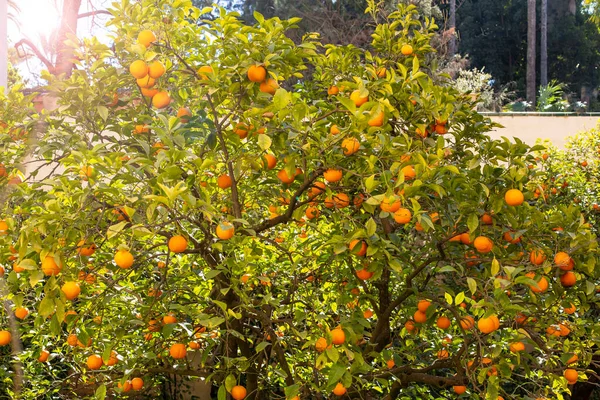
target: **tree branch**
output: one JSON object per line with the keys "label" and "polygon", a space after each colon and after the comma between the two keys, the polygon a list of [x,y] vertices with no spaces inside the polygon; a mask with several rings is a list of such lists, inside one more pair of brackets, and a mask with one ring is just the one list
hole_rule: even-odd
{"label": "tree branch", "polygon": [[106,10],[93,10],[95,11],[85,12],[87,13],[78,14],[77,18],[79,19],[97,15],[101,14],[108,15],[112,15],[113,14]]}
{"label": "tree branch", "polygon": [[52,73],[54,69],[54,66],[51,61],[46,58],[29,39],[20,39],[14,46],[17,50],[18,52],[19,47],[24,47],[24,45],[27,45],[38,59],[46,66],[48,70]]}

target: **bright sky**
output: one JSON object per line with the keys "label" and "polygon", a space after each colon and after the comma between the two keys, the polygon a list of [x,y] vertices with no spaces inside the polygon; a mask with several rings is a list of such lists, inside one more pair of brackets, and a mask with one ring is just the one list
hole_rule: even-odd
{"label": "bright sky", "polygon": [[[17,24],[9,20],[8,25],[9,47],[24,37],[29,39],[43,52],[40,45],[43,37],[47,38],[59,27],[63,0],[18,0],[17,4],[20,10],[16,13]],[[98,36],[101,41],[108,43],[107,30],[103,27],[108,15],[99,15],[78,20],[78,37]],[[96,9],[106,9],[110,4],[111,0],[83,0],[79,14]],[[21,63],[18,67],[22,74],[26,76],[32,74],[37,75],[42,67],[40,63],[31,60],[26,63]]]}

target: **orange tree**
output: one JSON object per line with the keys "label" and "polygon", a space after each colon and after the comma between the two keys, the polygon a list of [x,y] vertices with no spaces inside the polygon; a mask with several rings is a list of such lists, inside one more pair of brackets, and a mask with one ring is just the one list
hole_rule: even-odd
{"label": "orange tree", "polygon": [[55,111],[38,115],[28,112],[27,99],[14,93],[2,98],[2,200],[0,238],[5,311],[0,328],[3,388],[26,398],[88,396],[167,396],[167,383],[180,382],[180,389],[200,376],[212,386],[212,396],[221,399],[362,397],[367,398],[561,398],[578,379],[584,380],[600,329],[594,324],[596,240],[574,204],[550,204],[535,197],[535,189],[546,172],[536,167],[532,149],[520,142],[494,141],[485,134],[491,123],[473,110],[471,98],[455,91],[436,73],[429,43],[435,24],[419,18],[412,5],[384,15],[372,3],[367,10],[376,24],[370,50],[321,44],[311,35],[296,45],[284,35],[298,20],[264,19],[257,13],[255,26],[246,26],[225,9],[195,9],[188,0],[124,0],[112,6],[113,48],[93,40],[74,41],[77,68],[67,80],[48,75],[47,91],[57,102]]}
{"label": "orange tree", "polygon": [[596,233],[598,228],[598,214],[600,210],[600,142],[598,127],[588,131],[582,132],[568,139],[564,149],[558,149],[550,143],[543,143],[547,148],[538,152],[537,160],[545,173],[539,175],[539,184],[535,191],[534,196],[543,197],[550,203],[575,203],[581,207]]}

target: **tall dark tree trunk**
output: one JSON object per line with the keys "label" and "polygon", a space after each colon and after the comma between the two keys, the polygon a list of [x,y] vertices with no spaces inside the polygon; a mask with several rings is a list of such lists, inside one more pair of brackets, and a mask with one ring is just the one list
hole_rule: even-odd
{"label": "tall dark tree trunk", "polygon": [[78,16],[82,0],[64,0],[63,4],[61,22],[57,38],[57,56],[54,74],[56,75],[65,74],[66,76],[70,76],[73,66],[74,51],[71,47],[65,44],[69,34],[76,35],[77,30]]}
{"label": "tall dark tree trunk", "polygon": [[548,56],[547,41],[548,23],[547,25],[548,0],[541,0],[541,27],[540,50],[540,86],[547,86],[548,82]]}
{"label": "tall dark tree trunk", "polygon": [[526,95],[527,101],[531,103],[533,107],[535,107],[536,99],[536,0],[528,0],[528,13],[527,48],[527,61],[526,84]]}
{"label": "tall dark tree trunk", "polygon": [[457,50],[456,23],[456,0],[450,0],[449,23],[449,30],[452,34],[450,38],[448,50],[449,50],[449,56],[452,57],[456,54]]}

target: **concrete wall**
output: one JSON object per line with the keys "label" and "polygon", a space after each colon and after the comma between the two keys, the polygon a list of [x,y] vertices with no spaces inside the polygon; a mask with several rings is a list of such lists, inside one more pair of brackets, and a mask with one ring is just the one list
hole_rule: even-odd
{"label": "concrete wall", "polygon": [[504,126],[504,128],[497,128],[489,134],[492,138],[499,138],[503,136],[510,138],[516,137],[530,145],[534,145],[537,139],[549,139],[558,147],[563,148],[567,137],[572,136],[580,132],[596,127],[599,120],[599,116],[548,116],[526,115],[494,115],[489,117],[495,122]]}

